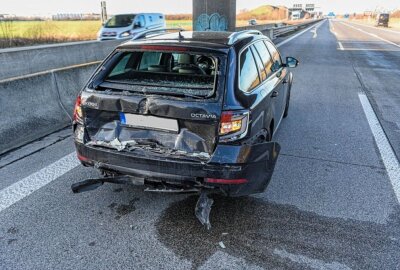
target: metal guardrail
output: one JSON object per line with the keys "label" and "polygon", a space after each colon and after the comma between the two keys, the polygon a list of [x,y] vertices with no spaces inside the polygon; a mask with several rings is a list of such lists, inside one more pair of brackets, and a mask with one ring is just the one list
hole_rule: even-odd
{"label": "metal guardrail", "polygon": [[315,23],[316,23],[322,20],[323,19],[318,19],[320,20],[314,20],[310,21],[295,25],[289,25],[271,28],[272,29],[268,29],[270,32],[269,37],[272,39],[274,39],[278,37],[289,33],[298,30],[299,28],[303,28]]}
{"label": "metal guardrail", "polygon": [[312,20],[302,23],[294,25],[271,24],[261,25],[250,26],[240,27],[237,28],[237,31],[246,30],[256,30],[261,31],[264,35],[268,36],[271,40],[276,39],[276,38],[305,27],[318,22],[322,20],[323,19],[320,19],[316,20]]}
{"label": "metal guardrail", "polygon": [[284,26],[273,28],[273,39],[277,37],[281,36],[294,31],[299,28],[297,27],[292,25],[290,26]]}

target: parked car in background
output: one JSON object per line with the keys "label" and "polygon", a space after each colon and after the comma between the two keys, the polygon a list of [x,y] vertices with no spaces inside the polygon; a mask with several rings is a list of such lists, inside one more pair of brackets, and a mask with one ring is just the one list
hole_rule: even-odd
{"label": "parked car in background", "polygon": [[257,25],[257,20],[256,19],[252,19],[248,21],[249,25],[253,26],[251,25]]}
{"label": "parked car in background", "polygon": [[161,28],[165,28],[166,26],[165,16],[160,13],[140,13],[138,14],[121,14],[115,15],[108,20],[102,27],[98,33],[98,41],[106,40],[125,39],[134,37],[137,34],[148,30]]}
{"label": "parked car in background", "polygon": [[391,16],[387,13],[379,13],[378,15],[377,13],[376,22],[376,26],[381,26],[381,25],[385,27],[388,27],[389,21],[389,17]]}

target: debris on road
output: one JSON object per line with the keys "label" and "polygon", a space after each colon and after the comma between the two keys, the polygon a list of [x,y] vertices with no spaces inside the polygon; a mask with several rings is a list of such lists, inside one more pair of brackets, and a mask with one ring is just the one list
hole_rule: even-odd
{"label": "debris on road", "polygon": [[220,241],[219,244],[219,246],[223,249],[227,248],[226,247],[222,241]]}
{"label": "debris on road", "polygon": [[201,224],[206,226],[207,230],[210,230],[211,228],[209,217],[211,210],[212,205],[214,201],[208,197],[207,192],[203,190],[201,193],[196,205],[195,210],[195,214]]}

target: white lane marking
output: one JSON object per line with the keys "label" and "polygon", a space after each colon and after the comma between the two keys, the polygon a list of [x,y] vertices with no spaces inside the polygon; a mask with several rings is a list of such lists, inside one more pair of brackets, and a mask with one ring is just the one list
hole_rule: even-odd
{"label": "white lane marking", "polygon": [[319,259],[314,259],[307,256],[303,255],[294,254],[289,252],[284,249],[275,249],[273,253],[274,254],[282,258],[287,259],[288,259],[293,262],[305,265],[312,269],[333,270],[339,270],[337,269],[344,270],[349,270],[352,269],[347,266],[347,265],[334,261],[329,263]]}
{"label": "white lane marking", "polygon": [[309,31],[313,33],[313,37],[314,39],[317,38],[317,28],[315,28],[311,30],[312,31]]}
{"label": "white lane marking", "polygon": [[[289,38],[275,45],[278,47],[279,47],[294,39],[308,31],[314,27],[316,26],[314,25],[311,26],[304,30]],[[323,24],[326,20],[325,20],[321,21],[321,22],[316,25],[318,26],[319,24],[319,26]]]}
{"label": "white lane marking", "polygon": [[400,31],[390,30],[391,29],[378,28],[373,26],[360,23],[357,23],[353,21],[347,23],[352,24],[354,24],[365,27],[371,28],[377,30],[384,31],[397,34],[400,34]]}
{"label": "white lane marking", "polygon": [[338,42],[339,48],[340,50],[344,50],[344,48],[341,42],[339,40]]}
{"label": "white lane marking", "polygon": [[359,31],[376,38],[381,40],[385,42],[395,46],[400,47],[400,45],[398,44],[383,38],[375,34],[371,33],[370,33],[359,28],[357,28],[353,26],[346,23],[341,22],[341,24],[343,24],[344,25],[352,28]]}
{"label": "white lane marking", "polygon": [[367,97],[364,93],[359,93],[358,95],[366,116],[380,153],[389,178],[393,187],[393,189],[399,203],[400,203],[400,165],[391,146],[375,113]]}
{"label": "white lane marking", "polygon": [[36,191],[79,165],[80,163],[77,158],[75,152],[74,152],[38,171],[15,183],[7,187],[0,191],[0,212],[1,212]]}
{"label": "white lane marking", "polygon": [[333,24],[331,20],[329,20],[330,30],[330,32],[334,34],[336,36],[337,36],[337,32],[335,32],[335,29]]}

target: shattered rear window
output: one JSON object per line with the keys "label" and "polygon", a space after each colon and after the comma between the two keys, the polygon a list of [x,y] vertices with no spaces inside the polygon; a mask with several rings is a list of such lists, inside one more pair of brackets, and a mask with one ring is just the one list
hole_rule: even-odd
{"label": "shattered rear window", "polygon": [[218,57],[211,55],[176,52],[134,51],[132,52],[122,52],[116,55],[118,59],[104,80],[107,87],[135,92],[197,97],[210,97],[214,94],[217,74],[218,74]]}

